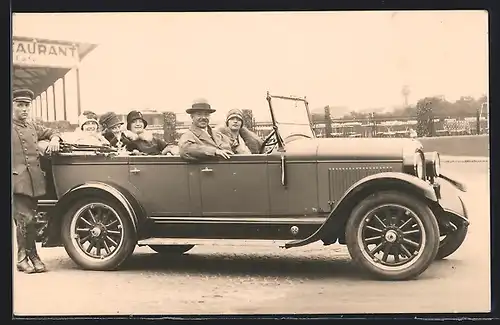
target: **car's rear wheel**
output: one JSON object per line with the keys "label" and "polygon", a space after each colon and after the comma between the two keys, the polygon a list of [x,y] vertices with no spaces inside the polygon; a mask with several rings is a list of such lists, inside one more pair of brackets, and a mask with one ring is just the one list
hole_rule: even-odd
{"label": "car's rear wheel", "polygon": [[416,277],[426,270],[433,261],[437,253],[439,245],[439,231],[436,219],[429,207],[421,200],[404,193],[388,191],[374,194],[366,198],[357,205],[352,212],[346,226],[346,241],[349,252],[354,262],[376,277],[387,280],[406,280]]}
{"label": "car's rear wheel", "polygon": [[182,254],[190,250],[195,246],[193,245],[149,245],[150,248],[154,251],[161,254]]}
{"label": "car's rear wheel", "polygon": [[66,251],[73,261],[84,269],[93,270],[113,270],[119,267],[133,252],[137,242],[137,238],[133,224],[124,208],[118,203],[112,200],[94,197],[79,200],[71,206],[63,218],[61,229],[61,233],[62,241]]}
{"label": "car's rear wheel", "polygon": [[462,245],[465,240],[468,231],[468,227],[464,224],[457,224],[453,223],[456,228],[455,230],[451,232],[444,235],[440,240],[438,252],[435,259],[443,259],[451,255]]}

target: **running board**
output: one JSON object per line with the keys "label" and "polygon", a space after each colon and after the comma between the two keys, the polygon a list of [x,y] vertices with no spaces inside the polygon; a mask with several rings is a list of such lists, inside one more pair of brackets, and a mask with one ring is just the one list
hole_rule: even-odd
{"label": "running board", "polygon": [[149,239],[138,240],[138,246],[161,245],[196,245],[219,246],[279,246],[280,248],[284,248],[286,243],[290,240],[269,240],[265,239],[259,240],[230,239],[209,239],[187,238],[147,238]]}

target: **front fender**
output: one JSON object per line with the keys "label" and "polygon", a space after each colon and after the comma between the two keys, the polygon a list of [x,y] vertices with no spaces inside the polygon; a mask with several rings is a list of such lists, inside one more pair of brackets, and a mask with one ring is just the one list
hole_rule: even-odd
{"label": "front fender", "polygon": [[45,247],[52,247],[60,245],[60,234],[59,230],[64,212],[70,204],[79,198],[94,194],[110,196],[119,202],[123,206],[132,222],[135,232],[138,233],[142,224],[146,217],[145,211],[138,200],[128,191],[124,188],[112,182],[90,181],[73,187],[61,196],[61,198],[47,216],[48,221],[47,230],[47,238],[42,245]]}
{"label": "front fender", "polygon": [[460,222],[467,226],[470,224],[466,207],[463,200],[459,194],[457,188],[453,183],[441,178],[438,180],[439,184],[438,197],[438,202],[435,203],[434,212],[439,219],[448,216],[452,217],[456,221]]}
{"label": "front fender", "polygon": [[395,172],[385,172],[371,175],[360,180],[351,186],[338,201],[323,224],[317,231],[307,238],[290,242],[285,244],[284,248],[300,247],[324,238],[325,235],[338,234],[344,230],[345,223],[355,205],[361,200],[372,193],[384,190],[395,190],[407,192],[418,196],[434,203],[438,203],[438,197],[433,187],[423,180],[414,176],[408,174]]}

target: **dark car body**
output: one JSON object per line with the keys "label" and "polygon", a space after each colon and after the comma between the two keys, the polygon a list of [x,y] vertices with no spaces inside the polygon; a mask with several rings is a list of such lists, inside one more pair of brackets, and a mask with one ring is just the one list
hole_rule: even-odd
{"label": "dark car body", "polygon": [[[458,229],[466,229],[468,225],[466,210],[457,189],[457,182],[452,179],[429,175],[437,163],[429,154],[425,154],[419,141],[411,139],[351,138],[321,138],[299,137],[288,142],[280,138],[279,129],[275,128],[274,138],[278,147],[268,153],[232,156],[229,160],[185,161],[179,156],[143,156],[72,152],[46,157],[51,188],[47,195],[38,202],[40,210],[46,212],[47,227],[44,232],[44,247],[68,245],[64,240],[64,218],[71,218],[67,212],[81,200],[88,197],[105,198],[121,209],[118,215],[129,220],[132,245],[148,245],[160,252],[161,247],[190,247],[208,240],[268,240],[287,248],[302,246],[320,240],[326,245],[334,243],[346,244],[346,226],[353,210],[360,201],[377,192],[391,191],[414,197],[429,207],[435,217],[441,235],[446,236]],[[78,264],[88,269],[107,269],[117,267],[127,256],[101,267],[97,260],[87,264],[68,251]],[[417,156],[424,159],[423,174],[420,178],[415,173],[415,160]],[[462,235],[455,249],[462,244]]]}

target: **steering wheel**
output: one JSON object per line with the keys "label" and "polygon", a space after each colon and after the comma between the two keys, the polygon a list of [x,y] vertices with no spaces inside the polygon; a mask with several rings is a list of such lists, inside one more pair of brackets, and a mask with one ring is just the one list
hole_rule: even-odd
{"label": "steering wheel", "polygon": [[274,140],[272,136],[276,135],[276,132],[273,130],[264,140],[262,144],[260,149],[260,153],[270,154],[276,147],[278,143],[277,136],[274,137]]}

